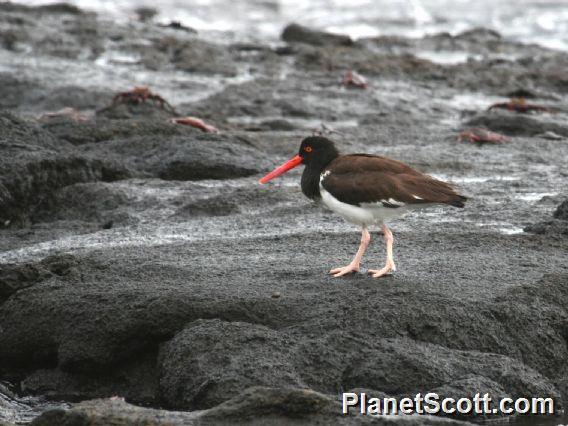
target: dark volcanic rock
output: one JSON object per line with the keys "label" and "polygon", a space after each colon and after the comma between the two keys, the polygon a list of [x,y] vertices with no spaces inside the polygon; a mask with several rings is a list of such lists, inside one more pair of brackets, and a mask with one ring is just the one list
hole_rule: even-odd
{"label": "dark volcanic rock", "polygon": [[283,31],[281,38],[287,42],[296,42],[319,46],[331,45],[336,46],[353,46],[353,41],[349,36],[336,34],[315,30],[296,24],[289,24]]}
{"label": "dark volcanic rock", "polygon": [[150,21],[153,18],[158,14],[158,10],[152,7],[148,7],[142,6],[141,7],[137,7],[134,11],[135,12],[137,16],[139,21],[144,22]]}
{"label": "dark volcanic rock", "polygon": [[[268,78],[259,78],[242,84],[229,86],[223,91],[215,94],[197,104],[183,105],[194,115],[216,121],[222,118],[230,122],[230,118],[243,119],[241,126],[248,130],[298,131],[294,136],[294,146],[288,148],[296,150],[298,141],[309,134],[323,121],[345,120],[352,118],[356,120],[369,113],[369,109],[380,108],[380,103],[361,94],[354,95],[340,89],[339,80],[334,78],[314,81],[303,79],[292,84],[287,80],[276,81]],[[305,96],[314,89],[314,85],[332,87],[331,91],[320,97]],[[281,135],[263,135],[263,139],[268,139],[265,149],[268,149],[282,139]],[[265,117],[281,117],[276,119],[262,119]],[[354,98],[360,101],[352,103]]]}
{"label": "dark volcanic rock", "polygon": [[[379,53],[383,55],[395,54],[396,56],[413,55],[420,56],[429,52],[456,52],[465,53],[470,56],[462,63],[439,67],[438,72],[428,75],[421,72],[417,75],[429,80],[443,80],[446,86],[477,91],[485,89],[495,94],[513,93],[520,88],[525,88],[547,98],[558,98],[558,93],[566,93],[568,86],[568,80],[562,69],[566,67],[568,58],[564,53],[545,49],[535,44],[525,44],[504,38],[491,29],[477,28],[455,35],[444,33],[429,35],[422,38],[409,38],[397,36],[381,36],[357,41],[357,45],[367,49],[359,49],[371,58],[373,54]],[[354,53],[342,52],[346,66],[349,54],[354,62],[359,50],[351,49]],[[328,63],[333,64],[337,62],[339,56],[332,53],[326,53]]]}
{"label": "dark volcanic rock", "polygon": [[[459,379],[453,382],[431,390],[442,398],[454,398],[455,401],[465,397],[473,400],[477,394],[482,396],[486,394],[490,395],[493,401],[497,401],[506,398],[511,398],[510,394],[506,392],[500,384],[484,376],[472,376]],[[449,417],[456,418],[470,418],[474,417],[472,414],[462,415],[455,413]],[[490,414],[482,417],[488,420],[490,419],[495,420],[494,415]],[[498,406],[493,402],[490,406],[492,410]],[[477,417],[478,422],[481,418]]]}
{"label": "dark volcanic rock", "polygon": [[559,205],[553,215],[555,217],[554,218],[568,221],[568,200],[565,200]]}
{"label": "dark volcanic rock", "polygon": [[555,211],[553,215],[553,219],[533,224],[524,228],[524,231],[537,234],[541,234],[561,236],[568,236],[568,200],[562,202]]}
{"label": "dark volcanic rock", "polygon": [[38,6],[38,7],[34,9],[42,13],[70,14],[71,15],[79,15],[83,13],[82,10],[75,6],[65,2],[58,2],[56,3]]}
{"label": "dark volcanic rock", "polygon": [[266,202],[270,203],[272,211],[306,211],[306,209],[314,208],[313,205],[306,203],[295,206],[288,206],[298,198],[298,191],[291,188],[286,190],[278,191],[273,191],[268,188],[260,186],[247,187],[235,189],[224,187],[217,188],[222,194],[203,198],[192,199],[190,202],[183,201],[182,207],[178,208],[171,217],[177,219],[185,220],[196,217],[219,216],[235,215],[240,213],[247,214],[253,214],[262,210]]}
{"label": "dark volcanic rock", "polygon": [[4,149],[17,148],[29,146],[30,150],[43,148],[54,151],[69,148],[67,144],[61,143],[51,135],[41,130],[38,126],[24,120],[16,115],[3,110],[0,114],[0,140],[3,144],[2,147]]}
{"label": "dark volcanic rock", "polygon": [[249,176],[269,168],[266,155],[258,150],[250,147],[235,138],[219,135],[204,134],[196,130],[192,137],[162,137],[142,136],[96,143],[88,147],[88,151],[96,158],[106,159],[118,159],[130,169],[143,176],[155,176],[165,180],[180,180],[225,179]]}
{"label": "dark volcanic rock", "polygon": [[[120,139],[137,136],[151,136],[163,138],[168,136],[201,134],[201,131],[186,126],[176,125],[166,121],[164,114],[168,114],[163,111],[156,116],[146,117],[136,117],[128,115],[128,119],[112,118],[114,119],[97,118],[97,120],[81,122],[76,122],[67,118],[47,120],[41,123],[41,127],[61,139],[69,142],[75,145],[82,145],[96,142],[107,141],[113,139]],[[149,106],[151,111],[156,111],[157,106]]]}
{"label": "dark volcanic rock", "polygon": [[162,348],[159,363],[161,372],[160,385],[164,400],[169,406],[190,409],[198,409],[209,408],[229,399],[244,388],[256,385],[274,387],[305,387],[291,361],[293,353],[291,349],[293,342],[290,337],[261,325],[236,322],[227,322],[216,319],[195,322],[178,334]]}
{"label": "dark volcanic rock", "polygon": [[5,264],[0,265],[0,304],[4,301],[11,295],[17,291],[31,286],[48,278],[54,275],[63,276],[69,274],[75,265],[75,258],[70,255],[56,255],[45,258],[41,263]]}
{"label": "dark volcanic rock", "polygon": [[171,21],[167,24],[160,25],[165,28],[171,28],[177,30],[183,31],[196,34],[198,32],[194,28],[183,25],[181,22],[177,21]]}
{"label": "dark volcanic rock", "polygon": [[481,27],[477,27],[470,30],[465,31],[461,33],[456,36],[457,39],[463,39],[472,41],[476,43],[486,43],[489,41],[501,40],[501,35],[497,31],[490,29]]}
{"label": "dark volcanic rock", "polygon": [[[482,57],[486,58],[501,57],[508,54],[515,55],[521,50],[528,55],[542,53],[542,48],[534,46],[529,46],[503,38],[496,32],[490,29],[480,28],[475,28],[455,35],[445,32],[428,35],[421,38],[411,38],[393,35],[387,35],[358,40],[357,44],[375,52],[388,53],[421,55],[431,52],[438,52],[442,53],[453,52],[468,53],[469,57],[467,62],[474,62],[476,58]],[[468,72],[468,79],[472,77]]]}
{"label": "dark volcanic rock", "polygon": [[[56,424],[63,426],[106,426],[110,424],[127,426],[142,425],[168,426],[247,425],[264,425],[275,426],[294,425],[299,426],[332,424],[341,426],[370,425],[390,425],[398,423],[397,418],[372,417],[342,414],[340,403],[323,394],[303,389],[253,387],[214,408],[197,412],[184,412],[168,411],[137,407],[127,403],[120,398],[88,401],[75,405],[69,410],[58,409],[46,412],[32,422],[32,426],[52,426]],[[465,425],[469,423],[436,418],[429,416],[404,418],[403,424],[408,426]]]}
{"label": "dark volcanic rock", "polygon": [[31,92],[36,92],[41,86],[36,82],[19,78],[9,73],[2,72],[0,75],[0,108],[15,108],[19,106],[23,103],[25,103],[22,98],[24,98]]}
{"label": "dark volcanic rock", "polygon": [[[415,39],[392,36],[354,42],[346,37],[290,26],[283,36],[290,43],[280,49],[261,43],[231,43],[232,35],[215,44],[183,31],[135,21],[115,22],[63,7],[42,9],[2,3],[0,17],[0,104],[28,117],[70,106],[95,119],[75,123],[67,116],[26,122],[8,113],[0,114],[0,217],[2,225],[33,224],[1,230],[0,269],[0,379],[19,384],[23,392],[69,402],[118,395],[144,406],[206,410],[198,413],[172,413],[129,406],[118,401],[93,401],[68,411],[53,411],[36,422],[92,424],[156,422],[214,424],[364,424],[444,422],[419,418],[364,418],[338,415],[337,397],[344,389],[365,388],[377,395],[404,396],[431,390],[454,397],[471,396],[473,391],[490,392],[493,397],[553,396],[559,409],[568,402],[568,304],[566,258],[568,239],[548,235],[508,234],[547,214],[554,202],[534,202],[535,194],[558,192],[564,183],[568,144],[537,137],[548,132],[568,137],[565,123],[568,55],[510,41],[486,29],[456,35],[438,34]],[[448,181],[454,180],[472,201],[461,211],[435,209],[410,214],[405,222],[394,223],[398,274],[376,281],[362,273],[336,280],[326,275],[330,268],[350,261],[359,240],[339,218],[301,196],[298,169],[266,186],[257,185],[259,175],[297,152],[300,139],[325,126],[339,131],[332,135],[342,152],[365,152],[397,158]],[[520,115],[495,111],[474,116],[479,125],[521,137],[490,152],[471,145],[454,143],[458,117],[520,87],[548,101],[555,113]],[[131,89],[136,84],[149,84],[184,114],[197,116],[223,129],[220,134],[205,134],[195,128],[167,123],[171,115],[157,103],[122,104],[94,113],[110,104],[115,93]],[[350,91],[341,85],[341,78],[349,68],[370,78],[368,91]],[[385,251],[375,234],[364,267],[380,266]],[[465,58],[458,64],[437,63],[423,58]],[[564,207],[552,221],[559,227],[567,221]],[[248,390],[259,383],[279,389]]]}
{"label": "dark volcanic rock", "polygon": [[349,69],[356,70],[366,76],[378,76],[401,79],[407,77],[422,80],[435,80],[446,79],[443,75],[443,67],[409,53],[398,55],[377,53],[363,49],[355,49],[344,47],[327,47],[303,49],[296,57],[296,66],[307,71],[334,72],[339,76]]}
{"label": "dark volcanic rock", "polygon": [[0,303],[6,300],[9,296],[17,291],[17,290],[28,287],[39,281],[45,277],[44,271],[36,265],[22,264],[5,264],[0,266]]}
{"label": "dark volcanic rock", "polygon": [[31,90],[24,99],[26,108],[33,104],[37,110],[41,108],[44,112],[55,111],[63,108],[70,107],[79,110],[85,110],[94,109],[100,105],[109,95],[108,91],[93,89],[82,88],[75,85],[40,88],[40,90]]}
{"label": "dark volcanic rock", "polygon": [[176,125],[160,120],[104,120],[77,122],[68,119],[48,121],[42,124],[42,128],[5,113],[0,124],[0,145],[4,154],[0,171],[0,223],[4,226],[25,224],[29,221],[62,220],[116,221],[120,223],[127,219],[125,215],[114,216],[108,204],[111,200],[114,212],[119,212],[118,206],[125,202],[124,196],[118,198],[107,185],[70,187],[76,183],[98,181],[114,181],[134,176],[153,176],[168,180],[222,179],[249,176],[268,169],[270,165],[265,154],[249,146],[240,139],[219,135],[208,135],[190,127]]}
{"label": "dark volcanic rock", "polygon": [[102,223],[113,221],[118,222],[117,218],[120,217],[120,211],[123,206],[127,204],[127,196],[124,192],[110,184],[101,182],[95,182],[91,183],[81,183],[67,186],[56,192],[52,198],[42,206],[38,212],[31,214],[34,221],[72,220],[95,221]]}
{"label": "dark volcanic rock", "polygon": [[208,74],[218,74],[228,76],[233,76],[237,74],[237,69],[226,47],[209,43],[197,39],[185,43],[177,47],[172,61],[176,67],[182,70],[190,72]]}
{"label": "dark volcanic rock", "polygon": [[20,383],[23,392],[39,395],[43,395],[54,400],[77,401],[85,400],[85,395],[89,395],[89,398],[96,398],[119,395],[129,399],[133,399],[142,404],[151,404],[155,402],[159,389],[159,377],[156,365],[156,359],[157,355],[155,351],[146,351],[143,355],[134,360],[119,364],[99,372],[95,377],[91,374],[74,373],[48,368],[35,370]]}
{"label": "dark volcanic rock", "polygon": [[240,213],[239,205],[235,201],[227,200],[226,196],[219,196],[195,201],[185,205],[176,211],[175,217],[187,218],[201,216],[223,216]]}
{"label": "dark volcanic rock", "polygon": [[261,126],[268,129],[272,130],[281,131],[291,131],[296,129],[296,126],[294,125],[290,122],[286,120],[282,119],[277,119],[275,120],[270,120],[264,121],[259,125]]}
{"label": "dark volcanic rock", "polygon": [[560,124],[535,118],[520,114],[512,113],[486,112],[475,117],[469,120],[467,124],[473,126],[482,126],[494,131],[513,136],[535,136],[549,131],[564,136],[568,136],[568,127]]}
{"label": "dark volcanic rock", "polygon": [[[568,89],[568,79],[560,70],[567,65],[568,59],[565,54],[555,53],[544,53],[539,50],[534,52],[533,56],[524,56],[529,54],[523,50],[523,57],[517,60],[495,59],[471,60],[464,64],[459,64],[445,69],[444,73],[450,85],[477,91],[484,87],[497,94],[513,91],[521,87],[538,87],[541,91],[552,92],[553,98],[558,93],[565,93]],[[518,52],[522,48],[519,46],[514,50]]]}
{"label": "dark volcanic rock", "polygon": [[251,421],[259,414],[267,417],[265,421],[269,423],[275,422],[275,418],[281,417],[281,423],[285,420],[301,419],[307,423],[311,421],[311,424],[327,421],[338,424],[357,424],[363,419],[357,419],[351,416],[344,416],[339,414],[341,409],[338,402],[325,395],[305,389],[258,387],[251,387],[238,395],[207,411],[202,415],[208,420],[226,421],[230,419],[239,422]]}
{"label": "dark volcanic rock", "polygon": [[[536,395],[545,394],[560,400],[560,395],[551,382],[533,370],[521,365],[517,361],[505,356],[471,351],[453,351],[439,346],[420,343],[404,338],[395,338],[380,341],[363,349],[361,355],[350,360],[353,366],[346,369],[343,380],[346,387],[359,386],[373,388],[380,386],[380,390],[390,395],[413,394],[419,393],[426,382],[430,388],[454,383],[462,378],[478,374],[483,378],[498,383],[510,393],[517,396],[527,394]],[[409,366],[414,373],[408,377]]]}
{"label": "dark volcanic rock", "polygon": [[55,139],[52,135],[38,127],[24,121],[9,113],[1,113],[0,118],[0,149],[2,153],[0,160],[0,226],[7,226],[13,223],[22,224],[28,220],[30,211],[40,203],[53,196],[54,192],[63,187],[78,182],[86,182],[102,179],[102,165],[99,161],[89,159],[74,151],[70,144]]}
{"label": "dark volcanic rock", "polygon": [[[159,70],[173,67],[177,69],[193,73],[229,77],[236,76],[240,68],[236,60],[237,55],[229,45],[213,43],[197,38],[190,29],[186,31],[179,31],[180,27],[162,26],[141,29],[139,33],[140,39],[135,42],[129,40],[124,44],[124,48],[140,57],[140,63],[152,70]],[[124,34],[125,41],[130,38],[128,34]]]}
{"label": "dark volcanic rock", "polygon": [[253,387],[221,404],[208,410],[193,412],[168,411],[137,407],[127,403],[120,398],[86,401],[76,405],[68,410],[59,409],[46,412],[32,422],[32,426],[106,426],[110,424],[128,426],[140,425],[165,426],[183,425],[187,426],[230,425],[254,426],[261,425],[286,426],[329,425],[329,424],[350,426],[363,425],[389,425],[401,423],[408,426],[463,425],[471,424],[452,420],[448,420],[426,416],[402,418],[394,418],[363,416],[351,413],[347,415],[342,414],[340,403],[325,395],[305,389]]}
{"label": "dark volcanic rock", "polygon": [[4,1],[0,6],[2,12],[0,20],[0,31],[6,28],[11,28],[13,22],[19,22],[16,40],[11,44],[11,50],[24,51],[38,55],[47,55],[65,58],[96,58],[104,49],[95,14],[83,12],[73,5],[62,3],[32,7],[17,5],[8,6]]}
{"label": "dark volcanic rock", "polygon": [[[55,276],[11,295],[0,307],[0,370],[23,371],[25,385],[52,396],[99,397],[118,390],[133,401],[162,402],[173,408],[205,408],[225,400],[254,383],[282,386],[303,386],[332,396],[344,389],[365,387],[392,395],[405,395],[449,386],[456,389],[465,377],[478,377],[480,383],[492,384],[513,397],[536,395],[555,397],[559,409],[568,394],[568,375],[566,339],[568,321],[566,275],[552,274],[537,282],[519,287],[518,275],[505,273],[506,280],[517,283],[497,297],[478,299],[460,296],[470,283],[436,274],[436,288],[459,285],[461,290],[455,295],[425,292],[418,267],[415,278],[378,282],[361,275],[334,284],[311,265],[328,256],[330,240],[337,244],[342,238],[329,236],[316,245],[302,237],[289,237],[225,240],[221,244],[206,242],[156,248],[137,247],[101,251],[76,259],[71,273]],[[534,236],[490,238],[491,244],[476,234],[459,237],[468,246],[467,257],[489,249],[515,255],[520,246],[542,254],[544,238]],[[453,271],[460,262],[453,238],[442,254]],[[281,261],[283,246],[295,247],[282,271],[273,267]],[[246,280],[238,286],[226,284],[227,271]],[[99,379],[110,371],[122,372],[122,380]],[[135,387],[130,381],[148,371],[154,372]],[[160,377],[159,394],[152,384],[155,376]],[[276,289],[282,297],[270,297]],[[517,268],[504,265],[506,272]]]}
{"label": "dark volcanic rock", "polygon": [[296,99],[294,103],[290,102],[283,90],[286,86],[282,87],[270,79],[260,78],[243,84],[229,86],[222,92],[209,97],[196,105],[191,105],[192,113],[201,117],[213,119],[236,117],[255,117],[292,115],[305,117],[312,114],[304,112],[308,108],[300,97]]}
{"label": "dark volcanic rock", "polygon": [[135,103],[121,103],[111,104],[97,111],[97,116],[113,120],[122,119],[140,118],[142,117],[146,118],[161,119],[165,122],[169,118],[173,117],[175,114],[169,107],[165,108],[156,102],[146,101],[147,102]]}
{"label": "dark volcanic rock", "polygon": [[80,110],[93,109],[102,105],[111,95],[103,90],[89,89],[71,85],[53,86],[51,83],[43,81],[35,76],[32,78],[6,73],[0,73],[0,107],[29,111],[33,111],[36,115],[40,116],[45,113],[56,111],[68,107]]}

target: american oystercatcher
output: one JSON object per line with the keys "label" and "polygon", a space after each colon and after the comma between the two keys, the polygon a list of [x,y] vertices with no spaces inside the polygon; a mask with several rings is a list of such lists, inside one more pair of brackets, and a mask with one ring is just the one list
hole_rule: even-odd
{"label": "american oystercatcher", "polygon": [[370,242],[369,225],[380,224],[386,240],[387,256],[386,265],[381,269],[367,271],[376,278],[386,275],[396,270],[393,255],[393,235],[386,224],[387,220],[399,217],[414,209],[427,207],[436,204],[445,204],[457,207],[464,207],[465,197],[459,194],[448,184],[420,172],[402,163],[385,157],[366,154],[340,155],[333,142],[325,137],[314,136],[303,139],[298,154],[262,178],[259,183],[263,184],[302,164],[306,165],[301,178],[302,192],[311,200],[320,200],[330,209],[341,215],[349,222],[361,226],[362,234],[360,246],[351,263],[347,266],[331,269],[329,273],[336,277],[359,271],[361,260]]}

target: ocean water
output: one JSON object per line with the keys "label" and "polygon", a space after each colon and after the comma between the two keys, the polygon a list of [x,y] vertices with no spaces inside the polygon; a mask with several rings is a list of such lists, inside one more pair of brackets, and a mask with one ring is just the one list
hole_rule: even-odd
{"label": "ocean water", "polygon": [[[158,2],[153,0],[65,0],[82,8],[95,11],[104,16],[124,20],[134,18],[136,8],[149,7],[157,9],[156,20],[160,22],[178,21],[199,31],[213,35],[223,33],[223,39],[246,41],[277,41],[283,27],[292,21],[323,30],[348,34],[355,38],[394,34],[415,37],[441,32],[449,32],[453,34],[476,27],[491,28],[512,39],[530,43],[536,43],[553,49],[568,50],[568,1],[564,0],[339,0],[164,0]],[[53,3],[61,0],[19,0],[19,2],[31,5]]]}

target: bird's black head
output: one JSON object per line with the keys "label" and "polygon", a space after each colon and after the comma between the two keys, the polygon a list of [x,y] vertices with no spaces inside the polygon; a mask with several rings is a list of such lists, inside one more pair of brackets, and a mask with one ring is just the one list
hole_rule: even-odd
{"label": "bird's black head", "polygon": [[303,176],[308,175],[318,176],[321,172],[332,160],[336,158],[339,154],[332,141],[326,138],[318,136],[315,136],[306,138],[302,141],[298,155],[287,161],[262,178],[259,182],[263,184],[273,179],[302,164],[306,166]]}
{"label": "bird's black head", "polygon": [[319,166],[322,168],[339,155],[339,152],[332,141],[322,136],[312,136],[304,139],[301,143],[298,155],[302,158],[302,163],[309,167],[310,166]]}

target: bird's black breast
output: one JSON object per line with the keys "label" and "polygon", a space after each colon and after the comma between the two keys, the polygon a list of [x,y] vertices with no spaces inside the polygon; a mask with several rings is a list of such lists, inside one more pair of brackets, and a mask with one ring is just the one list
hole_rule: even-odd
{"label": "bird's black breast", "polygon": [[316,200],[321,198],[320,189],[319,190],[320,180],[320,175],[319,171],[317,171],[310,167],[306,167],[302,175],[301,180],[301,188],[304,195],[312,200]]}

